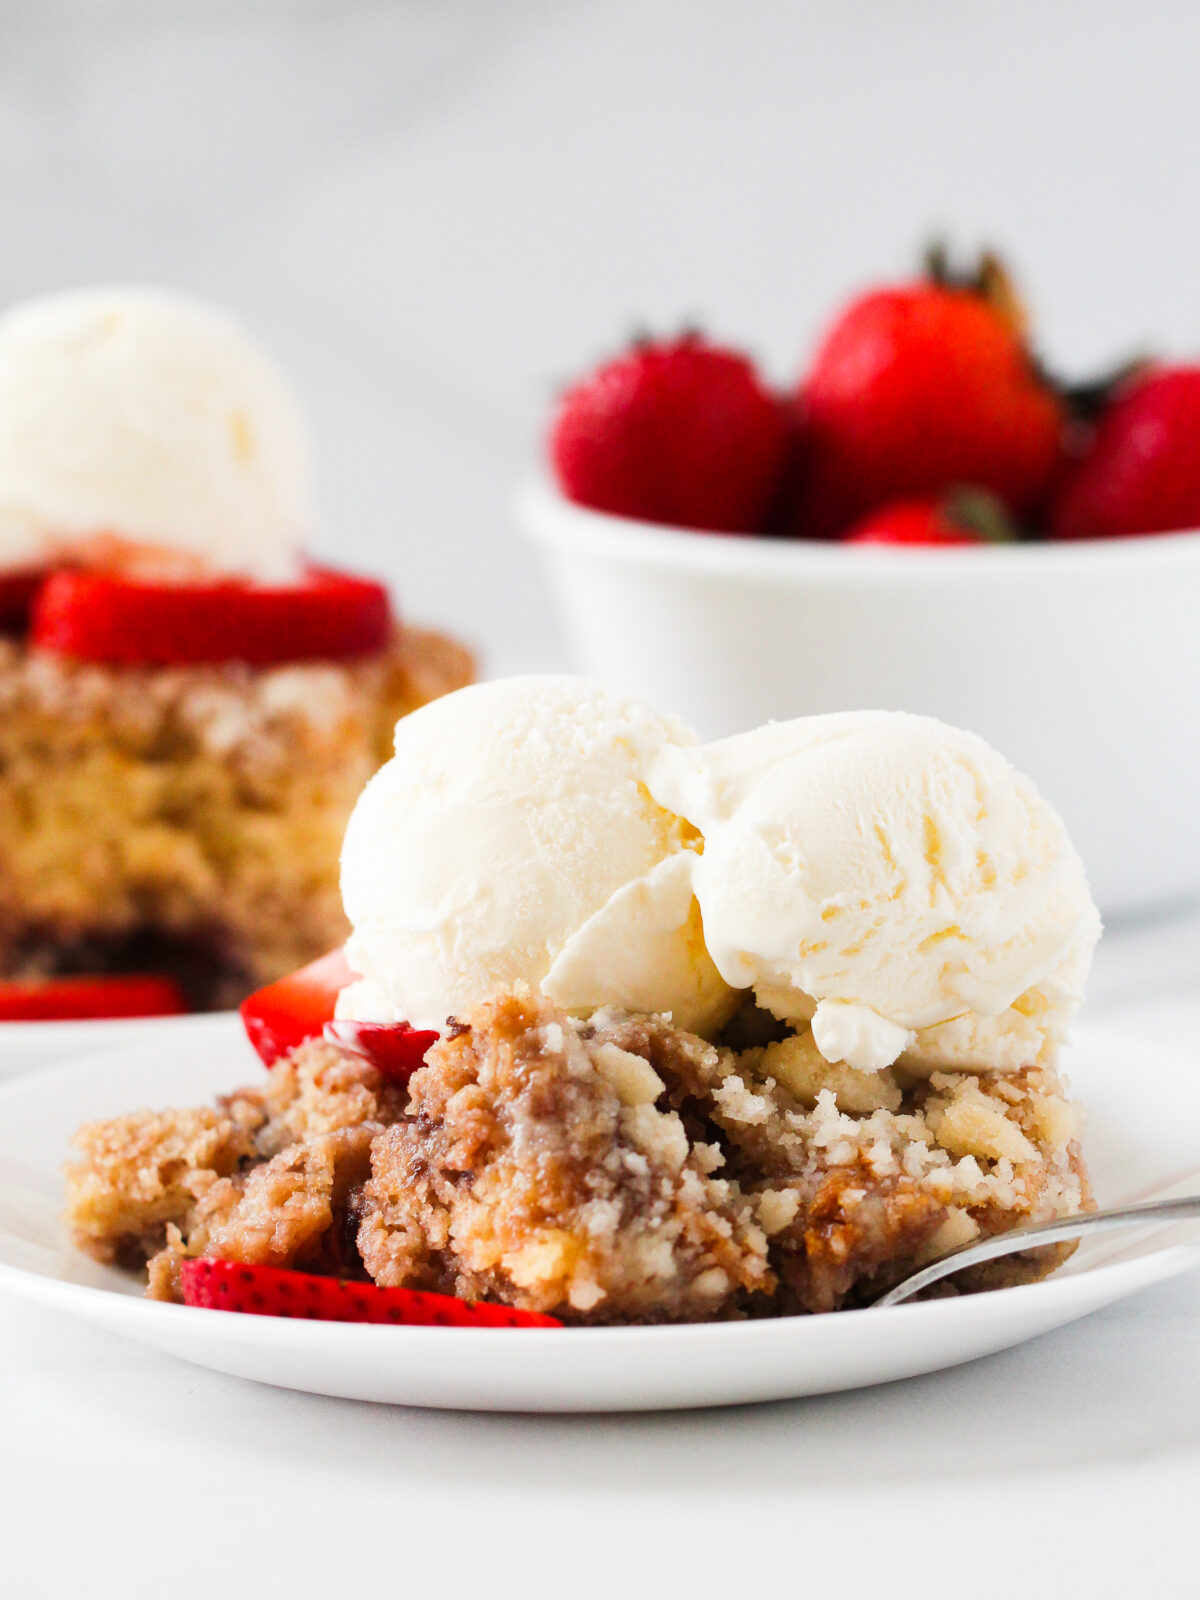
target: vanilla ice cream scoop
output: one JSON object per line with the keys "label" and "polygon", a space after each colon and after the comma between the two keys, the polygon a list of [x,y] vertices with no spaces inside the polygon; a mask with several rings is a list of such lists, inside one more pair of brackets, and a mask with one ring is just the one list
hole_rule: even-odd
{"label": "vanilla ice cream scoop", "polygon": [[670,1013],[679,1025],[705,1033],[727,1020],[738,999],[719,976],[706,949],[690,880],[698,841],[694,830],[649,795],[644,774],[659,751],[695,742],[685,726],[627,698],[575,677],[537,676],[480,684],[444,697],[399,721],[393,758],[366,787],[349,822],[342,855],[342,891],[353,934],[346,948],[350,965],[362,978],[339,996],[338,1016],[438,1028],[495,994],[524,982],[577,1014],[605,1004]]}
{"label": "vanilla ice cream scoop", "polygon": [[663,807],[686,818],[704,837],[693,878],[709,953],[729,985],[753,988],[760,1004],[793,1023],[811,1022],[813,1040],[825,1058],[876,1071],[901,1057],[915,1067],[1005,1068],[1052,1059],[1080,1000],[1100,924],[1083,869],[1059,818],[1033,787],[981,739],[930,719],[895,712],[817,716],[776,724],[708,746],[663,745],[649,776],[649,790]]}
{"label": "vanilla ice cream scoop", "polygon": [[95,289],[47,296],[18,305],[0,316],[0,569],[12,570],[65,560],[148,561],[163,569],[287,580],[297,569],[297,547],[315,523],[309,449],[304,424],[289,388],[267,358],[230,318],[178,295],[142,289]]}

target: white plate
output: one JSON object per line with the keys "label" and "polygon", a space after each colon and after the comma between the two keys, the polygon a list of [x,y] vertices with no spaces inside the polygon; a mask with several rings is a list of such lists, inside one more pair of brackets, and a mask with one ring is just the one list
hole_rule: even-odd
{"label": "white plate", "polygon": [[0,1082],[31,1068],[81,1057],[85,1054],[134,1046],[145,1040],[154,1040],[163,1029],[168,1039],[183,1031],[191,1032],[198,1023],[208,1024],[219,1017],[227,1029],[234,1013],[215,1013],[201,1017],[187,1016],[51,1021],[0,1022]]}
{"label": "white plate", "polygon": [[[60,1169],[71,1132],[81,1120],[150,1105],[201,1103],[260,1071],[233,1018],[202,1018],[151,1041],[35,1073],[0,1089],[0,1288],[219,1371],[286,1387],[363,1400],[464,1409],[570,1411],[668,1408],[765,1400],[857,1387],[925,1373],[999,1350],[1069,1322],[1200,1261],[1188,1234],[1148,1236],[1103,1235],[1047,1283],[910,1306],[749,1323],[556,1331],[432,1329],[311,1323],[147,1303],[135,1281],[71,1251],[59,1229]],[[1069,1062],[1074,1087],[1091,1111],[1087,1147],[1100,1203],[1113,1204],[1200,1186],[1200,1082],[1190,1062],[1095,1033],[1083,1035]]]}

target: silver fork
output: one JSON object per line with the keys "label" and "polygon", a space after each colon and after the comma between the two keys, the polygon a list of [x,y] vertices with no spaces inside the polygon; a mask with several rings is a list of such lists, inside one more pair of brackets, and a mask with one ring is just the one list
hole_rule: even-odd
{"label": "silver fork", "polygon": [[1033,1224],[980,1241],[960,1246],[912,1274],[873,1303],[876,1309],[901,1304],[936,1283],[968,1267],[1014,1253],[1095,1233],[1156,1223],[1200,1219],[1200,1194],[1145,1203],[1122,1208],[1082,1213],[1043,1224]]}

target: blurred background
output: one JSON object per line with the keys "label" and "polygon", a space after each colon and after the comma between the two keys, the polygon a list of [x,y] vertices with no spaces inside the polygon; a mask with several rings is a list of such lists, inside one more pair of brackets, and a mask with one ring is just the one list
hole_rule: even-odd
{"label": "blurred background", "polygon": [[1057,366],[1084,371],[1140,346],[1200,350],[1200,218],[1191,189],[1200,133],[1200,6],[1071,0],[176,0],[2,0],[0,21],[0,301],[89,281],[155,281],[206,295],[240,312],[291,368],[312,415],[321,459],[326,551],[396,580],[407,612],[446,621],[481,646],[490,673],[565,664],[565,650],[534,560],[509,527],[508,498],[536,456],[542,418],[561,381],[642,324],[666,329],[689,317],[755,352],[779,381],[797,373],[817,330],[851,287],[907,271],[926,236],[941,229],[965,248],[992,241],[1008,252],[1033,302],[1045,353]]}

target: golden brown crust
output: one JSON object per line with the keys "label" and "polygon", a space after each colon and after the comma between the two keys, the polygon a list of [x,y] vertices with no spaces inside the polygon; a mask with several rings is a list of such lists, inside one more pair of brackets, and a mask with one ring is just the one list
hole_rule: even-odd
{"label": "golden brown crust", "polygon": [[465,1298],[491,1298],[579,1321],[696,1319],[726,1312],[741,1293],[770,1288],[764,1237],[737,1191],[705,1171],[674,1112],[654,1106],[661,1087],[645,1060],[581,1038],[564,1012],[526,996],[510,996],[480,1009],[468,1030],[437,1045],[410,1084],[410,1115],[380,1136],[372,1152],[372,1175],[363,1193],[359,1248],[368,1272],[379,1283],[443,1286]]}
{"label": "golden brown crust", "polygon": [[477,670],[473,654],[456,640],[442,633],[405,624],[397,633],[389,657],[387,699],[394,712],[382,727],[383,742],[377,753],[380,763],[392,755],[392,733],[397,717],[471,683]]}
{"label": "golden brown crust", "polygon": [[187,1215],[185,1225],[168,1228],[165,1245],[147,1263],[151,1298],[180,1299],[179,1269],[185,1259],[203,1255],[225,1260],[346,1275],[357,1268],[352,1249],[343,1251],[350,1193],[369,1176],[371,1143],[382,1128],[379,1123],[364,1123],[292,1144],[278,1155],[240,1175],[221,1179],[208,1187]]}
{"label": "golden brown crust", "polygon": [[218,1101],[219,1108],[246,1126],[253,1126],[256,1155],[267,1160],[297,1143],[366,1123],[385,1125],[403,1114],[408,1100],[405,1088],[387,1081],[366,1061],[318,1038],[306,1042],[271,1068],[261,1088],[244,1088]]}
{"label": "golden brown crust", "polygon": [[368,1176],[370,1140],[404,1110],[406,1095],[366,1062],[313,1039],[271,1070],[264,1084],[221,1098],[216,1109],[137,1113],[81,1128],[74,1141],[80,1157],[66,1167],[66,1221],[74,1242],[99,1259],[139,1267],[151,1257],[151,1294],[174,1299],[179,1261],[202,1252],[283,1265],[299,1260],[326,1261],[357,1270],[353,1249],[346,1256],[337,1239],[325,1236],[345,1219],[350,1190]]}
{"label": "golden brown crust", "polygon": [[67,1222],[75,1244],[101,1260],[129,1264],[143,1259],[162,1244],[168,1225],[188,1215],[212,1186],[255,1155],[251,1136],[230,1117],[207,1108],[193,1110],[137,1113],[81,1126],[73,1141],[80,1158],[66,1167]]}

